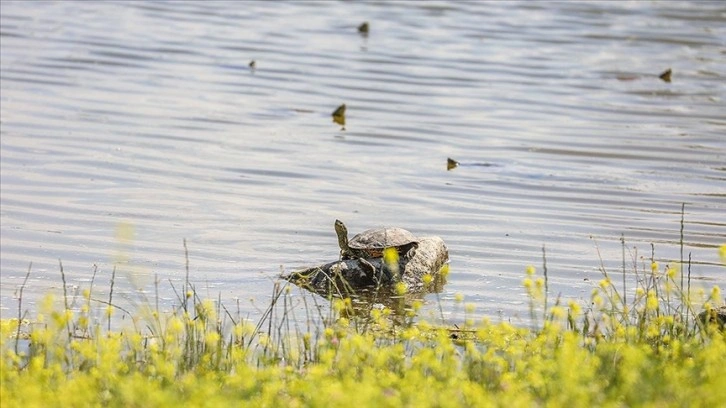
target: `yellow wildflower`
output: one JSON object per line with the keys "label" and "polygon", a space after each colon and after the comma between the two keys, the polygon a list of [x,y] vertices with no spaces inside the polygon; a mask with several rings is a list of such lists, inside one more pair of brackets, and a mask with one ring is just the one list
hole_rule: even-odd
{"label": "yellow wildflower", "polygon": [[654,311],[658,309],[659,303],[654,291],[651,289],[648,293],[646,304],[646,308],[651,311]]}
{"label": "yellow wildflower", "polygon": [[719,302],[721,298],[720,290],[719,286],[714,285],[712,288],[710,296],[710,299],[716,302]]}
{"label": "yellow wildflower", "polygon": [[446,278],[449,274],[450,270],[449,264],[444,264],[439,271],[439,273],[442,277]]}
{"label": "yellow wildflower", "polygon": [[432,282],[433,278],[432,275],[427,273],[428,274],[424,274],[422,279],[424,284],[424,285],[428,285]]}
{"label": "yellow wildflower", "polygon": [[568,306],[572,314],[576,316],[580,314],[581,312],[581,308],[579,304],[574,301],[569,301]]}

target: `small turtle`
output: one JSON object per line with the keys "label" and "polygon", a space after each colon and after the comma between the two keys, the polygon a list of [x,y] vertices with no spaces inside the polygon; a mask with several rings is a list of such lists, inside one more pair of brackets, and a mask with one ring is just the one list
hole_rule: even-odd
{"label": "small turtle", "polygon": [[367,230],[355,236],[349,242],[347,228],[341,220],[335,220],[335,228],[338,238],[342,259],[353,259],[378,258],[383,256],[383,251],[387,248],[395,248],[406,260],[413,255],[418,244],[418,239],[410,232],[404,229],[395,227],[388,227],[372,229]]}

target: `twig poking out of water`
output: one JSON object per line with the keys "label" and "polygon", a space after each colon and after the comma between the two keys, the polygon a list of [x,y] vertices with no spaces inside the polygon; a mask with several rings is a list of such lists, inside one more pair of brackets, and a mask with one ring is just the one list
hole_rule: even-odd
{"label": "twig poking out of water", "polygon": [[[653,243],[651,243],[651,255],[650,259],[651,265],[651,278],[653,283],[653,287],[656,297],[656,298],[660,298],[661,294],[659,293],[659,289],[660,285],[657,284],[659,279],[656,274],[656,269],[652,266],[655,265],[655,248]],[[659,307],[656,311],[656,316],[660,316],[660,310]]]}
{"label": "twig poking out of water", "polygon": [[[68,302],[67,289],[67,285],[65,277],[63,265],[61,260],[59,258],[59,265],[63,288],[64,304],[65,310],[64,308],[64,313],[66,313],[71,309]],[[70,320],[66,319],[66,326],[68,333],[69,339],[73,334],[70,325]]]}
{"label": "twig poking out of water", "polygon": [[189,296],[186,295],[190,289],[189,278],[189,255],[188,251],[186,238],[184,238],[183,243],[185,258],[185,283],[183,291],[183,305],[184,311],[188,313],[188,302]]}
{"label": "twig poking out of water", "polygon": [[[93,266],[93,272],[89,287],[87,299],[86,297],[86,306],[88,309],[90,315],[93,287],[95,280],[96,274],[97,276],[98,267],[95,263]],[[90,335],[88,331],[90,327],[86,326],[83,328],[84,332],[84,336],[88,336]]]}
{"label": "twig poking out of water", "polygon": [[68,310],[69,308],[67,293],[67,285],[65,277],[64,270],[62,263],[62,262],[59,258],[59,265],[62,282],[63,287],[64,305],[65,309]]}
{"label": "twig poking out of water", "polygon": [[253,332],[247,344],[247,348],[250,346],[255,336],[259,333],[260,329],[266,320],[269,319],[268,328],[268,333],[272,334],[271,333],[271,328],[275,306],[279,297],[283,292],[280,288],[278,281],[273,285],[273,289],[272,298],[270,304],[263,314],[262,318],[260,319]]}
{"label": "twig poking out of water", "polygon": [[110,284],[109,297],[107,315],[107,330],[110,331],[111,327],[111,315],[112,315],[111,311],[113,307],[112,299],[115,281],[116,270],[116,266],[114,266],[112,272],[111,280]]}
{"label": "twig poking out of water", "polygon": [[20,336],[20,330],[22,319],[22,308],[23,292],[29,277],[32,267],[32,261],[29,265],[26,275],[22,284],[19,289],[18,314],[18,325],[15,339],[14,350],[17,355],[18,352],[18,344]]}
{"label": "twig poking out of water", "polygon": [[545,288],[544,297],[544,316],[547,316],[548,306],[548,274],[546,254],[546,249],[543,243],[542,250],[543,265],[544,283],[544,290]]}
{"label": "twig poking out of water", "polygon": [[[687,305],[689,305],[690,307],[691,301],[691,271],[692,259],[691,252],[689,252],[688,257],[688,265],[687,272],[688,270],[687,283],[687,289],[686,293]],[[689,321],[690,313],[686,313],[686,327],[688,327],[689,323]]]}
{"label": "twig poking out of water", "polygon": [[154,275],[154,281],[155,301],[155,310],[158,316],[160,311],[159,306],[159,280],[158,275],[156,272]]}
{"label": "twig poking out of water", "polygon": [[627,298],[626,281],[625,248],[625,241],[624,234],[621,233],[621,248],[622,268],[623,290],[623,304],[627,304]]}
{"label": "twig poking out of water", "polygon": [[364,35],[367,35],[369,32],[369,24],[368,22],[364,22],[358,26],[358,32]]}
{"label": "twig poking out of water", "polygon": [[684,287],[684,275],[682,272],[684,261],[684,221],[685,207],[685,203],[682,203],[681,209],[680,230],[679,249],[680,247],[680,265],[681,273],[680,286],[680,290],[683,291]]}

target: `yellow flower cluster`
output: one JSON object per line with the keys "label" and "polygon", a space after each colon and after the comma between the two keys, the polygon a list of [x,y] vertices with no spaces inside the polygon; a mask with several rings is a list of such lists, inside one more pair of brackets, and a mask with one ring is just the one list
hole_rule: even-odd
{"label": "yellow flower cluster", "polygon": [[[635,288],[626,297],[606,275],[593,289],[591,303],[584,308],[578,301],[547,301],[546,280],[536,276],[535,267],[527,267],[523,284],[530,303],[533,328],[516,327],[508,323],[493,324],[486,319],[476,324],[471,317],[476,308],[460,294],[453,295],[457,307],[463,306],[467,318],[463,327],[449,328],[414,319],[423,302],[413,301],[401,316],[387,307],[373,308],[367,316],[356,316],[351,299],[332,299],[329,317],[303,331],[290,322],[285,314],[269,313],[281,320],[256,325],[243,319],[231,321],[213,301],[200,301],[196,293],[188,297],[193,307],[166,314],[142,305],[131,327],[109,331],[93,319],[88,303],[70,311],[50,297],[42,301],[33,321],[0,320],[0,395],[2,406],[142,406],[146,407],[209,406],[374,407],[383,406],[447,407],[486,406],[721,406],[726,399],[726,337],[718,326],[696,318],[699,310],[715,312],[723,303],[718,286],[703,294],[697,309],[691,295],[676,285],[677,268],[660,269],[656,262],[651,262],[653,280]],[[289,289],[280,290],[280,296],[290,296]],[[83,291],[83,299],[90,300],[92,295]]]}
{"label": "yellow flower cluster", "polygon": [[[285,351],[277,347],[274,335],[258,334],[249,349],[244,342],[229,342],[214,327],[214,308],[205,301],[197,306],[207,323],[182,315],[159,316],[165,323],[157,338],[137,331],[97,332],[87,338],[68,338],[67,325],[77,316],[67,311],[56,313],[51,323],[31,331],[32,347],[25,345],[15,353],[18,320],[3,320],[0,326],[2,360],[0,393],[4,406],[79,406],[94,405],[162,407],[184,405],[225,406],[242,404],[252,406],[454,406],[521,406],[666,405],[719,406],[725,396],[726,341],[721,333],[713,330],[707,337],[664,334],[663,328],[676,323],[671,316],[658,316],[642,328],[620,325],[608,336],[591,341],[593,333],[566,329],[568,315],[580,316],[582,308],[573,300],[566,307],[554,306],[545,329],[537,331],[484,321],[467,335],[466,331],[451,332],[424,322],[399,329],[393,327],[357,333],[349,319],[340,317],[320,334],[305,333]],[[231,328],[232,339],[253,336],[256,330],[250,322],[241,322]],[[645,292],[647,312],[659,307],[654,290]],[[374,309],[371,316],[383,322],[392,313],[387,309]],[[333,306],[342,312],[348,306],[343,299]]]}

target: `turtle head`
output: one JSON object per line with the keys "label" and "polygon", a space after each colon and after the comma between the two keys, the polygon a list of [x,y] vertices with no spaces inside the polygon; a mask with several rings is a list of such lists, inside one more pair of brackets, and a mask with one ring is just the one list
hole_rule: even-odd
{"label": "turtle head", "polygon": [[342,221],[336,219],[335,224],[334,223],[336,233],[338,238],[339,245],[342,251],[346,251],[349,249],[348,242],[348,233],[347,229],[345,225]]}

